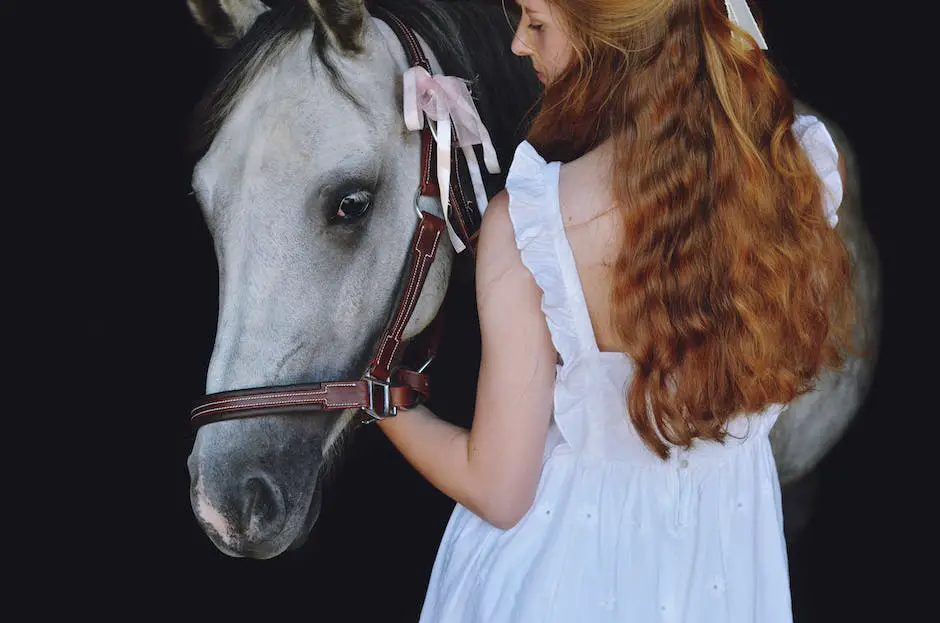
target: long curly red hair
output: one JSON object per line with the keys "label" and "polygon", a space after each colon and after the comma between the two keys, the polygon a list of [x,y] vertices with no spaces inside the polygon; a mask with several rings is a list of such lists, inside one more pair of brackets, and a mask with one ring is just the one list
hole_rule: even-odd
{"label": "long curly red hair", "polygon": [[795,118],[793,96],[766,56],[745,33],[730,23],[722,0],[548,0],[575,46],[575,58],[563,74],[547,87],[527,139],[547,158],[568,162],[610,138],[614,146],[614,195],[625,232],[612,286],[614,321],[624,351],[635,361],[635,374],[626,396],[631,420],[647,445],[665,459],[669,443],[687,447],[696,438],[723,441],[730,418],[788,402],[811,389],[822,368],[839,368],[850,350],[854,303],[850,286],[850,261],[842,239],[825,219],[819,178],[791,130]]}

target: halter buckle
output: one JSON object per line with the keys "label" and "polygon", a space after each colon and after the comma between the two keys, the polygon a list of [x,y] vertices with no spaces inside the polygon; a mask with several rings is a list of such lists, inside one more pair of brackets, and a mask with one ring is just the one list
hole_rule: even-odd
{"label": "halter buckle", "polygon": [[[397,415],[397,407],[391,405],[390,383],[368,375],[362,378],[367,384],[369,399],[369,405],[362,410],[371,417],[365,423],[369,423]],[[382,398],[381,411],[377,410],[375,392],[376,387],[380,387],[382,391]]]}

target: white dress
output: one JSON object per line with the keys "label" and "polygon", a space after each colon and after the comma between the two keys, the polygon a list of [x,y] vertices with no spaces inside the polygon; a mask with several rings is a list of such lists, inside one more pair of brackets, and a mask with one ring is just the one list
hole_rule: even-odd
{"label": "white dress", "polygon": [[[457,504],[447,526],[435,561],[420,619],[421,623],[655,623],[791,623],[792,617],[779,481],[768,435],[783,406],[732,422],[726,445],[698,441],[690,451],[675,450],[665,463],[646,448],[628,420],[623,391],[632,376],[632,364],[626,355],[598,351],[574,260],[563,228],[558,199],[558,163],[546,163],[527,141],[517,147],[507,180],[511,219],[523,261],[543,291],[542,307],[555,345],[564,363],[557,368],[553,420],[544,452],[543,469],[533,506],[516,526],[504,532]],[[835,147],[825,127],[814,117],[799,117],[793,127],[824,183],[827,216],[833,225],[842,194]]]}

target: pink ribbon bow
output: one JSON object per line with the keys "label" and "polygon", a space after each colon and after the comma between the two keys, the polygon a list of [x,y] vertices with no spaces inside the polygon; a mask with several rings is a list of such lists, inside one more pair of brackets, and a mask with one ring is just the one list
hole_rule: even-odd
{"label": "pink ribbon bow", "polygon": [[465,81],[456,77],[440,75],[432,76],[421,66],[408,68],[404,75],[404,117],[406,125],[412,131],[424,129],[424,115],[435,122],[430,128],[437,144],[437,174],[442,208],[449,235],[457,253],[463,252],[465,247],[451,225],[448,214],[451,161],[451,142],[452,126],[455,131],[458,143],[466,157],[477,205],[482,216],[487,204],[487,199],[480,169],[473,146],[477,144],[482,145],[485,163],[488,171],[495,174],[500,172],[497,156],[489,135],[474,104],[469,90]]}

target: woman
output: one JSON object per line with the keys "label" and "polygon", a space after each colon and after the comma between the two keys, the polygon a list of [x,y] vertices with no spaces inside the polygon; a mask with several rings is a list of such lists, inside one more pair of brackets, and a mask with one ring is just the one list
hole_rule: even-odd
{"label": "woman", "polygon": [[771,623],[792,621],[780,492],[768,434],[785,404],[809,389],[822,368],[839,366],[846,351],[852,310],[847,253],[833,227],[842,190],[838,151],[820,121],[793,115],[793,98],[761,50],[763,41],[743,0],[525,0],[512,50],[530,58],[546,92],[527,141],[517,148],[504,191],[487,207],[478,248],[477,294],[482,336],[482,360],[472,430],[454,427],[420,406],[379,423],[386,434],[420,473],[457,503],[433,566],[422,622],[662,621]]}

